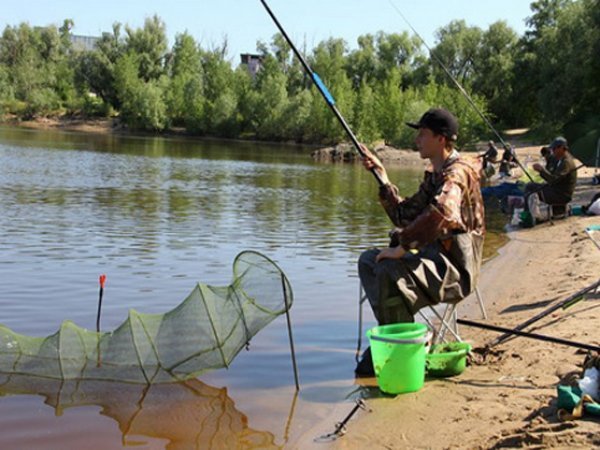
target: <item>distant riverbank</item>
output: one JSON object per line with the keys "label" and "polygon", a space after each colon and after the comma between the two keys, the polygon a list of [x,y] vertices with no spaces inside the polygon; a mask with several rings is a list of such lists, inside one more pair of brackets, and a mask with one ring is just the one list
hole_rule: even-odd
{"label": "distant riverbank", "polygon": [[[286,145],[303,147],[314,150],[311,154],[316,161],[327,163],[350,162],[358,162],[358,154],[351,143],[342,143],[331,146],[326,146],[315,144],[304,144],[292,142],[267,142],[250,139],[231,139],[194,135],[189,133],[182,128],[174,128],[158,133],[130,129],[123,125],[118,118],[93,118],[71,117],[62,116],[48,118],[42,117],[29,120],[22,120],[9,117],[0,122],[0,125],[39,130],[55,130],[71,132],[141,136],[149,136],[180,137],[201,141],[212,140],[219,141],[252,142],[266,144]],[[368,146],[386,165],[399,165],[417,167],[426,165],[426,161],[421,159],[419,153],[411,149],[399,149],[379,142]],[[537,145],[518,140],[518,135],[505,140],[513,146],[520,158],[538,158],[541,144]],[[483,142],[474,146],[475,151],[467,151],[460,149],[463,153],[472,157],[476,152],[484,151],[488,142]]]}

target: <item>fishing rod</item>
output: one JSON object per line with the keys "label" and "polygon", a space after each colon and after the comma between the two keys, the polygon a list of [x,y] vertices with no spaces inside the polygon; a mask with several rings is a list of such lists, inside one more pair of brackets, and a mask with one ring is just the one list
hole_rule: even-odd
{"label": "fishing rod", "polygon": [[510,151],[515,161],[531,181],[534,182],[532,177],[518,159],[513,148],[506,143],[498,132],[493,126],[489,120],[477,106],[474,102],[471,97],[455,77],[451,74],[449,70],[438,57],[418,32],[411,24],[408,20],[402,13],[392,0],[388,0],[391,5],[395,10],[403,19],[428,50],[430,54],[454,83],[459,90],[465,97],[473,108],[484,121],[506,150]]}
{"label": "fishing rod", "polygon": [[561,308],[566,309],[572,306],[576,303],[584,299],[586,293],[596,290],[600,285],[600,279],[594,283],[578,291],[567,298],[551,306],[530,319],[513,328],[511,331],[507,332],[493,340],[488,346],[490,348],[495,346],[503,342],[510,337],[514,335],[513,331],[520,331]]}
{"label": "fishing rod", "polygon": [[[324,99],[342,126],[361,157],[365,159],[366,155],[358,140],[341,114],[335,105],[335,100],[317,73],[313,71],[296,47],[268,5],[265,0],[260,0],[269,15],[283,36],[290,46],[293,52],[300,62],[306,72],[310,77]],[[380,174],[379,174],[374,167],[371,170],[380,186],[386,185]]]}
{"label": "fishing rod", "polygon": [[520,336],[543,341],[550,342],[582,349],[600,352],[600,346],[582,343],[540,334],[521,331],[493,325],[480,323],[463,319],[457,319],[457,324],[468,326],[504,333]]}

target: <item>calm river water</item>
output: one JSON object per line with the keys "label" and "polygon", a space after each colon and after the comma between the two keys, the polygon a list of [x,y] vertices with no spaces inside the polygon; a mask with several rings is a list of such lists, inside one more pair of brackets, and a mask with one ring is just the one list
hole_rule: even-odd
{"label": "calm river water", "polygon": [[[296,397],[285,316],[279,318],[253,338],[249,351],[242,351],[228,370],[216,370],[188,383],[155,386],[106,385],[28,380],[0,387],[0,449],[109,448],[129,447],[183,449],[281,446],[296,441],[340,404],[362,394],[353,376],[357,329],[358,282],[355,263],[362,249],[385,244],[389,223],[376,200],[376,181],[359,165],[314,164],[307,148],[289,146],[146,137],[126,137],[0,128],[0,322],[19,333],[41,337],[54,333],[66,318],[87,329],[95,329],[99,274],[107,274],[102,316],[102,330],[115,329],[126,317],[130,308],[149,313],[165,312],[182,301],[198,281],[223,287],[230,283],[232,259],[242,250],[257,250],[274,260],[288,274],[295,300],[291,313],[301,389]],[[422,175],[422,170],[391,171],[391,177],[406,195],[416,188]],[[374,323],[367,307],[365,329]]]}

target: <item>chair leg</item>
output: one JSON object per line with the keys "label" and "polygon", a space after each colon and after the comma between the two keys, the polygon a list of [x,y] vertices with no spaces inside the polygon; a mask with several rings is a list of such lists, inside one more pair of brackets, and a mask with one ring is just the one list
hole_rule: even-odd
{"label": "chair leg", "polygon": [[432,342],[433,344],[437,343],[438,339],[439,332],[436,331],[434,325],[431,320],[427,317],[423,311],[424,310],[419,310],[418,312],[421,316],[430,329],[435,331],[435,335],[433,340]]}
{"label": "chair leg", "polygon": [[359,283],[359,291],[358,314],[358,336],[356,353],[355,358],[357,363],[359,363],[362,344],[362,331],[363,313],[362,306],[367,298],[366,294],[361,283]]}
{"label": "chair leg", "polygon": [[456,324],[453,324],[452,321],[454,316],[453,313],[457,305],[446,304],[442,317],[439,332],[440,339],[446,343],[445,337],[446,331],[454,329]]}
{"label": "chair leg", "polygon": [[486,320],[488,319],[487,313],[485,308],[482,296],[478,287],[477,288],[476,286],[475,291],[479,304],[483,319]]}
{"label": "chair leg", "polygon": [[[440,321],[441,322],[440,329],[438,332],[438,336],[441,336],[441,339],[436,339],[436,341],[442,340],[446,330],[450,332],[458,342],[462,342],[462,340],[456,331],[453,330],[451,325],[449,321],[454,313],[456,308],[456,304],[452,305],[449,304],[447,307],[443,317],[432,305],[430,308]],[[450,307],[450,314],[451,315],[447,316],[448,310]]]}

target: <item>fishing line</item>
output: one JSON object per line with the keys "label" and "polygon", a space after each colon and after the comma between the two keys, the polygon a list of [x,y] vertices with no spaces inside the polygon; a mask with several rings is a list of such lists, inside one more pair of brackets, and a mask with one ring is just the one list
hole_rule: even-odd
{"label": "fishing line", "polygon": [[453,82],[459,90],[465,97],[473,108],[484,121],[486,124],[495,135],[505,149],[510,151],[515,161],[531,181],[534,182],[532,177],[518,159],[513,148],[506,143],[498,132],[493,126],[489,120],[477,106],[474,102],[471,97],[455,77],[451,74],[449,70],[438,57],[418,32],[411,24],[392,0],[388,0],[390,4],[394,9],[402,18],[427,49],[434,60],[441,66],[444,71]]}

